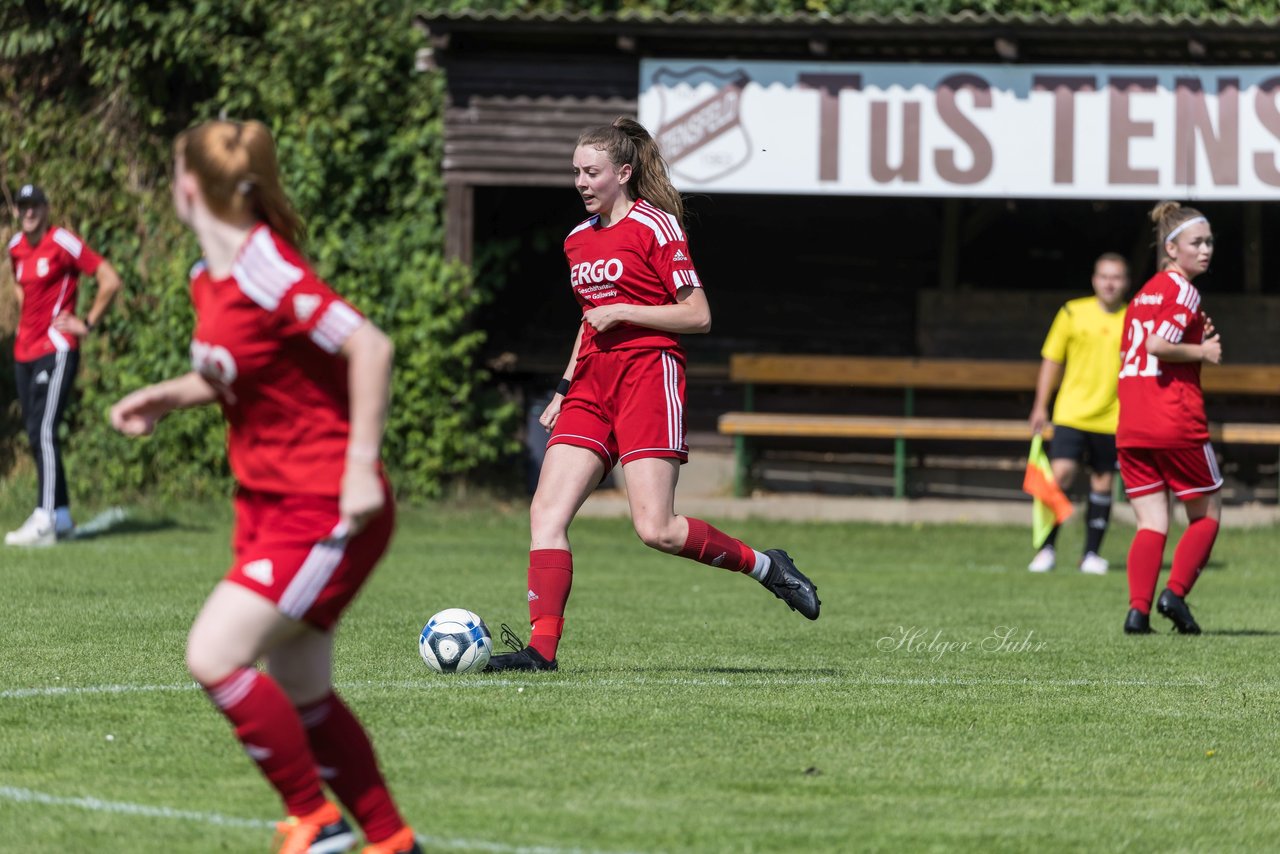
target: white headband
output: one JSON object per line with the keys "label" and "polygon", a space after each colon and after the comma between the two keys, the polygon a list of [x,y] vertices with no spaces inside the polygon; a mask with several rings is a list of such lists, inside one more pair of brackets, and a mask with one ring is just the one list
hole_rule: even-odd
{"label": "white headband", "polygon": [[1203,222],[1205,223],[1209,222],[1205,216],[1197,216],[1183,222],[1171,231],[1164,240],[1164,243],[1171,242],[1185,229],[1194,224]]}

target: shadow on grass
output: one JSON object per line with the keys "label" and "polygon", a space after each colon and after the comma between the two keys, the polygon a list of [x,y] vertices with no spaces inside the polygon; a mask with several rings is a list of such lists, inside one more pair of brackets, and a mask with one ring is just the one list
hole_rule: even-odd
{"label": "shadow on grass", "polygon": [[78,526],[71,540],[75,542],[96,539],[107,536],[128,536],[177,529],[196,531],[208,531],[208,526],[192,525],[178,522],[171,518],[140,518],[132,517],[122,508],[117,507],[104,511],[89,521]]}
{"label": "shadow on grass", "polygon": [[1280,631],[1249,629],[1225,629],[1221,630],[1203,631],[1203,635],[1210,636],[1233,637],[1273,637],[1280,636]]}

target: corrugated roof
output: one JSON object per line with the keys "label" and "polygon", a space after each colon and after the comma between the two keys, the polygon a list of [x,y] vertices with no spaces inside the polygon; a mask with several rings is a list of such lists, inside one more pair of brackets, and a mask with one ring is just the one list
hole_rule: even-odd
{"label": "corrugated roof", "polygon": [[1036,28],[1078,27],[1124,27],[1193,28],[1209,30],[1271,28],[1280,23],[1279,9],[1269,16],[1216,12],[1201,16],[1173,14],[1097,14],[999,13],[964,11],[945,15],[857,13],[831,14],[817,13],[742,15],[717,15],[681,12],[624,12],[613,14],[578,12],[469,10],[419,13],[419,18],[429,23],[560,24],[659,26],[768,27],[806,28],[845,27],[878,27],[893,28],[926,25],[930,26]]}

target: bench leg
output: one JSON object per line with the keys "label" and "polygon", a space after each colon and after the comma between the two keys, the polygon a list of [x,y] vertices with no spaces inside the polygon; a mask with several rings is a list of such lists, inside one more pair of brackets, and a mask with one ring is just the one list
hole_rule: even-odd
{"label": "bench leg", "polygon": [[900,437],[894,440],[894,497],[898,499],[905,498],[906,494],[906,440]]}
{"label": "bench leg", "polygon": [[745,497],[748,493],[748,483],[750,463],[747,440],[746,436],[738,435],[734,439],[735,453],[734,493],[735,497]]}

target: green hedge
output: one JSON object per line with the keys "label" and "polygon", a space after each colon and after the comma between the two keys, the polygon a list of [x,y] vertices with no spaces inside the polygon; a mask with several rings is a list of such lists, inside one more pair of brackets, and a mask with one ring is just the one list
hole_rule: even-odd
{"label": "green hedge", "polygon": [[[195,241],[172,216],[167,177],[173,135],[195,121],[221,114],[266,121],[276,136],[287,187],[308,224],[307,252],[323,276],[391,335],[398,349],[386,455],[399,491],[414,496],[439,494],[453,478],[513,452],[515,407],[496,399],[476,358],[484,337],[468,323],[485,296],[467,269],[443,260],[442,78],[413,71],[421,37],[411,24],[416,5],[398,0],[335,0],[331,2],[103,2],[48,0],[6,5],[0,16],[0,139],[6,188],[33,180],[49,191],[56,221],[77,230],[121,271],[127,291],[102,330],[86,341],[77,405],[69,417],[68,463],[73,491],[217,493],[227,488],[223,427],[214,408],[174,414],[149,441],[129,441],[111,431],[104,418],[111,403],[127,390],[187,369],[187,347],[193,319],[186,288],[188,270],[200,254]],[[1,425],[10,450],[24,444],[12,402]],[[4,380],[11,396],[11,348],[5,340]]]}
{"label": "green hedge", "polygon": [[898,15],[949,15],[961,13],[1012,15],[1139,15],[1199,19],[1238,15],[1273,19],[1280,15],[1273,0],[446,0],[441,4],[424,4],[454,12],[464,11],[535,12],[550,14],[579,13],[633,15],[674,14],[740,16],[755,15],[854,15],[863,14]]}

